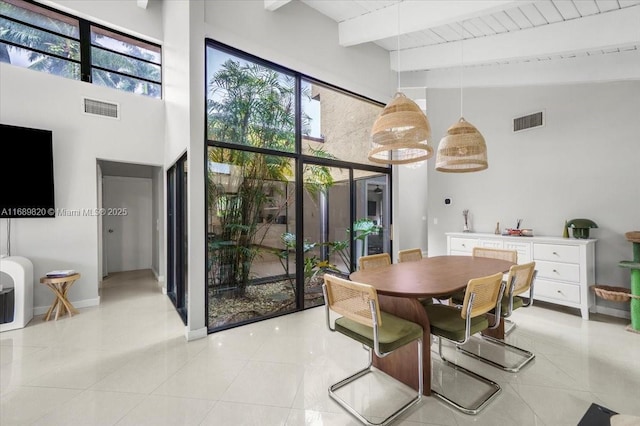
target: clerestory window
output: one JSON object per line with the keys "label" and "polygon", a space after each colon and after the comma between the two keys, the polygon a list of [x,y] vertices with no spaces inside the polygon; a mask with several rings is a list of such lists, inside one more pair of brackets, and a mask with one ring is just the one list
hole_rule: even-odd
{"label": "clerestory window", "polygon": [[129,92],[157,98],[162,97],[162,54],[160,46],[93,23],[89,21],[25,0],[0,0],[0,61],[14,65],[63,77],[92,83]]}

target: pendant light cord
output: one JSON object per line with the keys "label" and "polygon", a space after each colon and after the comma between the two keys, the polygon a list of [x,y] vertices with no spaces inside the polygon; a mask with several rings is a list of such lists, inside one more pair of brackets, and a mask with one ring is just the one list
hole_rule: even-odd
{"label": "pendant light cord", "polygon": [[460,79],[460,105],[461,117],[465,116],[464,115],[463,110],[463,84],[464,62],[464,47],[463,49],[464,43],[464,20],[461,25],[461,37],[460,46],[461,56]]}
{"label": "pendant light cord", "polygon": [[399,92],[400,90],[400,71],[401,73],[400,66],[400,1],[396,4],[398,5],[397,10],[397,90],[395,91]]}

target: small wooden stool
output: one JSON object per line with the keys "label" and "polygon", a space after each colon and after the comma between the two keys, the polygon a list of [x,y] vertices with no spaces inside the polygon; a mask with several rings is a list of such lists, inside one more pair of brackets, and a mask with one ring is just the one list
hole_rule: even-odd
{"label": "small wooden stool", "polygon": [[55,319],[56,321],[60,315],[64,315],[66,311],[71,316],[79,313],[67,298],[68,291],[75,281],[80,278],[79,272],[71,275],[62,277],[43,277],[40,279],[40,283],[47,285],[56,296],[45,316],[45,321],[49,320],[54,310],[55,310]]}

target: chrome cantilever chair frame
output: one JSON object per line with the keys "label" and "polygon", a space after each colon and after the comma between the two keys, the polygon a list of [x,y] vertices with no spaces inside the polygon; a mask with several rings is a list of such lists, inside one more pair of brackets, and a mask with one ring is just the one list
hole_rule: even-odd
{"label": "chrome cantilever chair frame", "polygon": [[[392,352],[384,352],[380,350],[379,325],[380,321],[378,315],[379,309],[374,300],[369,300],[369,307],[372,319],[373,331],[373,343],[372,347],[363,343],[363,347],[368,351],[368,365],[364,368],[330,386],[328,390],[329,396],[347,411],[361,422],[369,426],[386,426],[392,423],[402,414],[421,401],[424,392],[423,377],[423,351],[422,338],[418,338],[414,340],[417,344],[418,360],[418,391],[417,395],[380,422],[376,423],[369,420],[351,406],[343,399],[337,395],[336,391],[341,388],[368,374],[373,372],[373,353],[382,358],[388,356]],[[335,321],[332,327],[331,312],[327,290],[326,283],[322,286],[325,303],[325,309],[327,326],[331,332],[336,332]]]}
{"label": "chrome cantilever chair frame", "polygon": [[[472,250],[472,257],[477,257],[498,259],[505,260],[512,262],[517,264],[518,259],[518,255],[517,250],[509,249],[500,249],[489,247],[475,246]],[[464,297],[464,291],[452,295],[451,301],[455,304],[461,305],[463,303],[461,301]]]}
{"label": "chrome cantilever chair frame", "polygon": [[[506,249],[497,249],[489,247],[474,247],[472,253],[473,256],[482,257],[496,258],[510,261],[517,264],[517,257],[518,255],[516,250]],[[505,318],[505,335],[510,334],[516,327],[516,323]]]}
{"label": "chrome cantilever chair frame", "polygon": [[[461,405],[452,399],[440,392],[438,392],[432,388],[431,390],[434,395],[440,399],[466,414],[474,415],[478,413],[500,394],[501,390],[500,385],[496,382],[475,372],[463,367],[444,357],[442,350],[442,339],[452,342],[457,346],[466,343],[471,337],[471,314],[475,298],[475,294],[471,293],[469,297],[469,302],[466,307],[465,318],[465,336],[463,341],[452,340],[438,335],[438,352],[439,356],[443,362],[456,370],[468,375],[490,386],[493,390],[484,400],[474,407],[466,407]],[[506,287],[505,283],[501,281],[499,293],[495,307],[496,314],[494,324],[490,324],[488,328],[495,329],[499,326],[500,322],[501,301]]]}
{"label": "chrome cantilever chair frame", "polygon": [[[522,356],[524,360],[514,365],[510,365],[498,362],[464,347],[457,345],[458,350],[467,355],[508,372],[518,372],[526,365],[536,357],[532,352],[508,343],[502,340],[489,336],[482,335],[482,339],[493,344],[501,346]],[[503,318],[509,317],[513,311],[513,301],[516,277],[514,275],[510,281],[510,286],[507,312],[504,313]],[[534,270],[531,278],[531,282],[529,286],[530,296],[527,302],[521,307],[528,307],[533,305],[533,290],[535,279],[538,271]],[[496,312],[496,319],[500,317],[500,312]]]}
{"label": "chrome cantilever chair frame", "polygon": [[[511,314],[513,310],[513,301],[510,297],[508,315],[504,315],[505,323],[505,336],[509,335],[510,333],[514,331],[517,325],[516,323],[512,321],[508,318]],[[530,288],[530,296],[528,299],[527,303],[521,307],[530,307],[533,303],[533,284],[537,275],[537,269],[532,277],[532,282]]]}
{"label": "chrome cantilever chair frame", "polygon": [[515,322],[514,322],[509,319],[505,318],[505,336],[506,336],[513,332],[517,326]]}

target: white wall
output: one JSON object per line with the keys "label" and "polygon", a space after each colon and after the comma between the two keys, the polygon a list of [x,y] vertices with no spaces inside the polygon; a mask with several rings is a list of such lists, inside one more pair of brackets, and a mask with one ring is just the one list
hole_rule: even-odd
{"label": "white wall", "polygon": [[396,234],[394,238],[392,259],[397,255],[399,249],[420,248],[425,255],[428,250],[428,241],[427,237],[428,231],[428,187],[427,183],[428,175],[428,162],[417,168],[410,168],[405,165],[397,167],[394,176],[394,191],[399,191],[398,208],[394,211],[393,221]]}
{"label": "white wall", "polygon": [[[148,124],[164,122],[163,101],[108,89],[2,63],[0,67],[0,122],[8,124],[53,130],[55,199],[57,207],[61,209],[89,209],[97,207],[97,183],[96,158],[145,164],[163,165],[164,127]],[[38,278],[53,269],[75,269],[83,275],[70,291],[69,298],[78,307],[94,305],[99,302],[98,287],[100,280],[98,269],[98,226],[96,217],[69,217],[59,216],[53,219],[11,219],[11,254],[27,257],[33,262],[35,280],[34,305],[37,312],[45,312],[54,295],[47,288],[38,284]],[[82,96],[120,103],[122,116],[117,120],[82,114]],[[6,218],[0,221],[0,252],[6,252]]]}
{"label": "white wall", "polygon": [[152,182],[153,203],[152,216],[152,254],[151,269],[162,286],[166,285],[165,280],[166,255],[164,250],[165,246],[165,202],[164,191],[165,185],[163,168],[157,167],[154,171]]}
{"label": "white wall", "polygon": [[[429,161],[429,256],[446,254],[445,231],[462,231],[462,209],[470,209],[473,230],[479,232],[493,232],[498,221],[502,228],[515,226],[516,219],[524,219],[522,226],[541,236],[561,236],[565,219],[585,217],[595,221],[600,228],[591,230],[590,236],[599,240],[596,246],[596,281],[601,284],[629,287],[629,271],[618,267],[618,261],[632,258],[631,245],[624,237],[624,232],[640,229],[640,146],[637,141],[640,130],[640,81],[524,87],[464,89],[464,117],[481,131],[488,144],[489,170],[467,174],[448,174],[435,171],[434,160]],[[428,93],[429,116],[433,129],[434,149],[446,131],[460,116],[460,90],[430,89]],[[519,133],[512,133],[512,118],[543,109],[545,113],[546,126]],[[597,305],[623,310],[630,307],[597,299]],[[453,204],[447,208],[443,201],[445,197],[452,197]]]}
{"label": "white wall", "polygon": [[[62,209],[97,208],[97,185],[96,158],[110,160],[162,166],[164,162],[164,127],[155,123],[164,123],[164,101],[126,93],[4,64],[0,65],[0,122],[53,130],[56,206]],[[12,219],[11,244],[12,254],[25,256],[33,261],[35,282],[34,303],[37,312],[45,312],[52,299],[51,291],[38,284],[38,278],[53,269],[77,269],[83,276],[70,291],[69,297],[76,307],[90,306],[99,303],[98,286],[101,279],[98,269],[99,246],[97,217],[67,217],[59,216],[54,219]],[[163,36],[162,19],[160,3],[151,1],[146,9],[139,8],[135,2],[118,2],[116,8],[113,1],[76,1],[63,0],[44,3],[157,43]],[[121,120],[113,120],[82,114],[82,96],[121,104]],[[6,252],[6,220],[0,220],[0,253]],[[163,240],[160,252],[165,253]]]}

